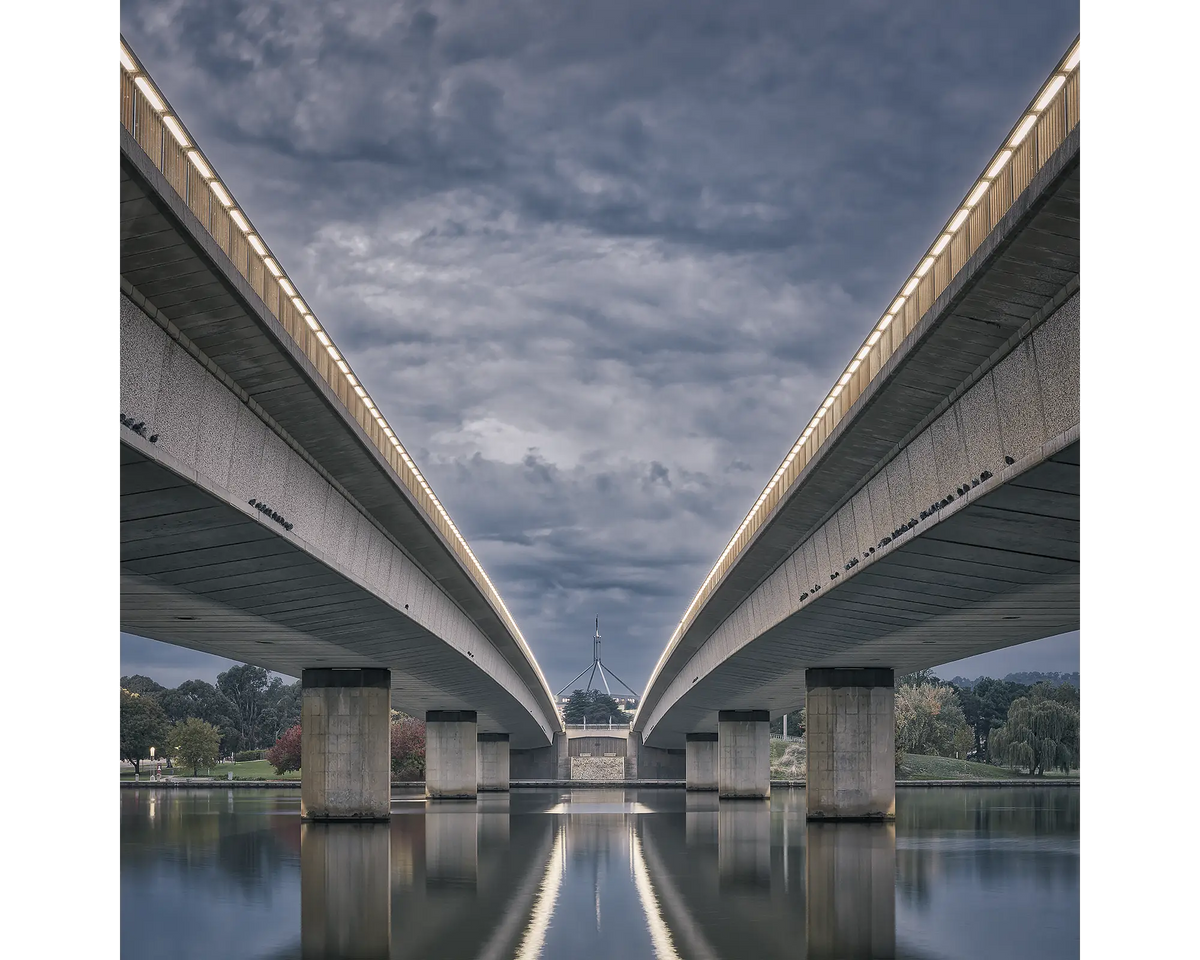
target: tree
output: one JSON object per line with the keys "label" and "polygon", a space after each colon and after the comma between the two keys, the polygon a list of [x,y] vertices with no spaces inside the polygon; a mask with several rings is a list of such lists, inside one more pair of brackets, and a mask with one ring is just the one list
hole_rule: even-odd
{"label": "tree", "polygon": [[198,776],[198,769],[200,765],[210,766],[218,759],[221,740],[220,731],[211,724],[194,717],[176,723],[171,732],[171,743],[176,755],[185,766],[193,766],[193,776]]}
{"label": "tree", "polygon": [[148,756],[151,746],[165,746],[169,728],[166,715],[161,706],[152,695],[134,693],[122,687],[120,699],[120,747],[121,759],[133,763],[135,774],[140,774],[140,761]]}
{"label": "tree", "polygon": [[419,780],[425,777],[426,745],[426,727],[425,722],[402,713],[394,713],[390,734],[391,741],[391,767],[393,778],[398,779]]}
{"label": "tree", "polygon": [[584,691],[576,688],[562,712],[566,723],[606,723],[610,720],[624,722],[625,714],[618,703],[609,695],[596,690]]}
{"label": "tree", "polygon": [[955,687],[967,724],[974,730],[975,759],[986,762],[989,757],[989,737],[991,730],[1004,722],[1011,704],[1016,698],[1028,693],[1029,688],[1018,683],[986,677],[978,679],[973,688]]}
{"label": "tree", "polygon": [[167,689],[150,678],[142,675],[135,675],[120,678],[120,687],[134,694],[158,694]]}
{"label": "tree", "polygon": [[172,724],[194,716],[215,726],[222,732],[222,749],[224,753],[232,753],[236,746],[238,731],[234,717],[236,710],[232,702],[213,685],[205,681],[196,679],[183,682],[176,688],[163,691],[157,696]]}
{"label": "tree", "polygon": [[964,756],[969,746],[971,734],[966,725],[963,711],[954,688],[934,682],[917,685],[902,684],[896,691],[896,744],[897,756],[905,752],[925,755]]}
{"label": "tree", "polygon": [[1059,769],[1066,772],[1079,763],[1079,710],[1070,704],[1061,702],[1054,697],[1055,690],[1039,682],[1027,696],[1017,698],[1010,706],[1006,723],[992,734],[992,751],[994,756],[1009,767],[1028,769],[1031,775],[1041,775],[1048,769]]}
{"label": "tree", "polygon": [[267,761],[271,763],[277,774],[281,775],[289,771],[299,771],[301,767],[301,724],[296,724],[282,734],[266,754]]}
{"label": "tree", "polygon": [[236,750],[258,747],[260,739],[259,727],[262,714],[267,704],[266,694],[269,686],[269,674],[266,669],[246,664],[239,664],[217,676],[217,689],[228,698],[234,708],[232,718],[235,725],[237,743]]}
{"label": "tree", "polygon": [[942,682],[934,675],[930,669],[923,669],[901,676],[896,683],[897,687],[906,685],[915,687],[933,684],[938,685]]}
{"label": "tree", "polygon": [[273,677],[265,693],[266,705],[262,712],[259,725],[261,735],[265,741],[275,741],[300,720],[302,692],[300,680],[286,685],[279,677]]}

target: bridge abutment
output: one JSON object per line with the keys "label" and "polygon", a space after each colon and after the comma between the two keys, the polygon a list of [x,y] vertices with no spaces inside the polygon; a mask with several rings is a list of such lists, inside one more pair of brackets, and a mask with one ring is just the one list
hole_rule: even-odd
{"label": "bridge abutment", "polygon": [[718,790],[717,760],[718,734],[714,733],[701,732],[687,734],[686,739],[685,771],[686,787],[687,791],[714,791]]}
{"label": "bridge abutment", "polygon": [[390,670],[378,668],[356,669],[317,668],[302,671],[301,748],[303,775],[301,779],[301,817],[306,820],[387,820],[390,815]]}
{"label": "bridge abutment", "polygon": [[729,710],[718,713],[717,776],[719,795],[722,799],[747,798],[761,799],[770,797],[770,755],[769,710]]}
{"label": "bridge abutment", "polygon": [[491,792],[508,791],[510,787],[510,736],[506,733],[478,733],[477,737],[478,771],[477,783],[479,792]]}
{"label": "bridge abutment", "polygon": [[806,670],[807,746],[807,774],[806,791],[808,819],[895,820],[895,745],[894,671],[886,668],[818,668]]}
{"label": "bridge abutment", "polygon": [[426,797],[432,799],[474,799],[477,795],[479,782],[477,728],[477,712],[461,710],[457,711],[428,711],[426,715]]}

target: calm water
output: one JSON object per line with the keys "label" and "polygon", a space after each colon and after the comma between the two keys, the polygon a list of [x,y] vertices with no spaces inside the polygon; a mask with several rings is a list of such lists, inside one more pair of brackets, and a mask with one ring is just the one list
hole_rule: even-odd
{"label": "calm water", "polygon": [[763,960],[770,958],[1067,958],[1079,954],[1079,789],[1072,788],[899,790],[896,825],[805,824],[803,791],[776,790],[770,802],[718,802],[714,795],[670,790],[521,790],[468,803],[427,804],[414,794],[395,793],[390,825],[301,825],[298,790],[121,790],[122,957],[247,958],[389,957],[428,960],[592,957]]}

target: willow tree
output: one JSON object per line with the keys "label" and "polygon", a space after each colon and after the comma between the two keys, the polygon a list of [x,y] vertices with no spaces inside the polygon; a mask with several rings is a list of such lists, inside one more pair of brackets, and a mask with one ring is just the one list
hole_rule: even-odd
{"label": "willow tree", "polygon": [[1079,712],[1077,708],[1050,698],[1034,695],[1015,699],[1010,706],[1006,723],[991,734],[990,751],[993,757],[1011,768],[1027,768],[1032,775],[1042,775],[1047,769],[1058,769],[1067,772],[1078,763],[1079,749]]}

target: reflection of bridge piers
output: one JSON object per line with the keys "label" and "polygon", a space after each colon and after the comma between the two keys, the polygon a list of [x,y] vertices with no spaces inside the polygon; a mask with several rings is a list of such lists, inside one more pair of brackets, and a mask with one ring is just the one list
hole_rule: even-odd
{"label": "reflection of bridge piers", "polygon": [[893,957],[895,952],[895,885],[896,859],[894,823],[822,822],[809,820],[807,827],[806,877],[806,923],[809,960],[861,960]]}
{"label": "reflection of bridge piers", "polygon": [[390,831],[387,823],[305,822],[301,826],[301,943],[304,960],[335,957],[353,957],[365,960],[386,960],[390,955],[391,912]]}
{"label": "reflection of bridge piers", "polygon": [[425,816],[426,888],[429,891],[452,889],[476,889],[478,875],[479,810],[476,800],[454,802],[448,801],[427,805]]}
{"label": "reflection of bridge piers", "polygon": [[717,812],[719,877],[721,890],[755,890],[770,889],[771,883],[770,807],[769,800],[721,800]]}

